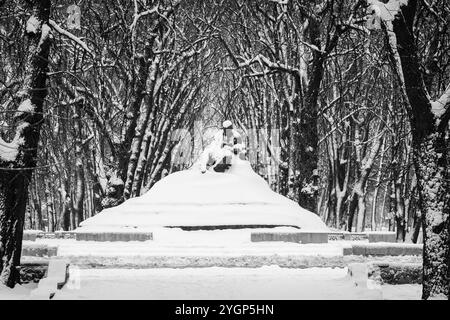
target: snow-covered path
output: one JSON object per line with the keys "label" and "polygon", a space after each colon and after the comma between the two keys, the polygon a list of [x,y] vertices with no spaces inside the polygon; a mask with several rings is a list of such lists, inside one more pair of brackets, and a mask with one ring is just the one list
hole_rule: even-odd
{"label": "snow-covered path", "polygon": [[[250,242],[251,229],[203,231],[182,231],[178,229],[154,229],[154,240],[149,241],[113,242],[79,241],[72,239],[37,239],[34,244],[58,246],[58,253],[56,259],[66,259],[70,264],[70,278],[68,284],[53,299],[217,299],[221,300],[240,299],[260,300],[283,299],[290,300],[315,299],[420,299],[421,285],[384,286],[369,289],[365,280],[362,285],[356,286],[354,279],[348,276],[346,267],[349,263],[375,261],[416,262],[421,258],[412,256],[382,257],[343,256],[343,248],[351,244],[346,241],[333,241],[323,244],[303,244],[284,242]],[[291,232],[291,228],[275,228],[281,232]]]}
{"label": "snow-covered path", "polygon": [[[149,241],[112,242],[78,241],[71,239],[38,239],[35,244],[58,246],[58,256],[67,258],[74,263],[83,264],[82,260],[87,261],[92,261],[100,259],[111,260],[120,260],[135,266],[155,263],[160,260],[167,260],[174,261],[176,267],[180,265],[176,262],[182,257],[192,257],[218,260],[223,260],[244,257],[269,257],[273,256],[284,257],[297,256],[308,257],[342,257],[343,243],[313,244],[298,245],[298,243],[280,242],[250,242],[250,236],[253,229],[203,231],[183,231],[179,229],[172,229],[163,228],[154,230],[154,239]],[[263,232],[275,230],[282,232],[293,232],[292,228],[276,228],[274,229],[259,229]],[[193,267],[198,265],[190,259],[189,263],[194,263]],[[162,263],[157,266],[166,266],[166,263]]]}
{"label": "snow-covered path", "polygon": [[[34,242],[29,242],[30,245],[49,245],[58,247],[58,257],[68,259],[71,264],[87,268],[97,267],[104,268],[171,268],[202,267],[251,267],[255,268],[267,265],[278,265],[284,267],[304,268],[309,267],[344,267],[350,262],[362,262],[368,259],[361,256],[344,257],[342,248],[351,246],[351,241],[332,241],[322,244],[302,244],[286,242],[251,242],[250,236],[253,229],[203,231],[182,231],[178,229],[155,229],[154,234],[154,240],[147,241],[113,242],[79,241],[72,239],[38,239]],[[394,257],[395,262],[420,262],[420,257],[408,256]],[[274,229],[261,229],[261,231],[293,232],[290,228],[276,228]],[[373,257],[372,260],[393,260],[388,257]]]}
{"label": "snow-covered path", "polygon": [[381,299],[385,298],[410,299],[420,299],[420,285],[398,286],[383,286],[377,289],[369,289],[363,286],[355,286],[354,282],[348,278],[346,268],[323,268],[295,269],[281,268],[277,266],[266,266],[259,268],[225,268],[219,267],[174,269],[168,268],[146,269],[71,269],[69,283],[59,292],[55,295],[54,299],[190,299],[254,299],[258,300],[267,299],[284,299],[288,300],[317,299]]}

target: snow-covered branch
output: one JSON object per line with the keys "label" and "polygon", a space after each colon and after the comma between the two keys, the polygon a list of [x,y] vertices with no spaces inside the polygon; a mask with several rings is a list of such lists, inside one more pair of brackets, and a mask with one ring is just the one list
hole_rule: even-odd
{"label": "snow-covered branch", "polygon": [[449,84],[446,89],[444,93],[442,94],[440,98],[432,102],[431,101],[432,111],[437,118],[441,117],[449,108],[450,104],[450,84]]}
{"label": "snow-covered branch", "polygon": [[30,124],[25,122],[17,127],[15,135],[11,142],[5,142],[0,136],[0,161],[10,162],[15,161],[17,156],[19,152],[19,147],[24,143],[24,139],[22,134],[24,129]]}
{"label": "snow-covered branch", "polygon": [[94,58],[95,58],[95,54],[93,52],[87,45],[85,42],[75,35],[59,26],[56,22],[50,19],[49,22],[50,26],[56,31],[61,34],[67,37],[76,43],[81,47]]}
{"label": "snow-covered branch", "polygon": [[386,3],[376,0],[368,0],[368,3],[373,12],[371,13],[375,16],[386,22],[390,21],[392,22],[400,11],[401,6],[408,4],[408,0],[390,0]]}
{"label": "snow-covered branch", "polygon": [[138,14],[136,0],[135,3],[135,9],[134,18],[132,24],[130,25],[130,29],[132,32],[135,28],[137,24],[139,19],[150,14],[158,12],[158,6],[156,6],[152,8],[147,10],[140,13],[139,12]]}
{"label": "snow-covered branch", "polygon": [[[274,62],[269,59],[262,54],[258,54],[258,55],[252,58],[248,59],[244,59],[241,57],[235,57],[237,62],[237,58],[244,61],[238,62],[236,66],[238,68],[244,68],[249,67],[254,64],[257,63],[268,68],[268,69],[272,70],[286,72],[298,76],[300,75],[300,70],[298,69],[279,62]],[[230,70],[232,69],[226,68],[224,70]],[[262,74],[256,73],[254,73],[260,75]],[[266,74],[266,72],[263,73]]]}
{"label": "snow-covered branch", "polygon": [[287,5],[289,2],[289,0],[269,0],[272,2],[282,5]]}

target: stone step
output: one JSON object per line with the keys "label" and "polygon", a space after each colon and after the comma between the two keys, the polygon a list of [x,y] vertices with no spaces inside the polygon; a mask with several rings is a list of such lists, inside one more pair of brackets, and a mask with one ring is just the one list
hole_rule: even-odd
{"label": "stone step", "polygon": [[45,275],[47,273],[49,260],[45,260],[39,261],[27,262],[26,259],[21,259],[21,265],[17,267],[20,276],[20,280],[21,284],[32,283],[36,283],[40,281]]}
{"label": "stone step", "polygon": [[43,232],[39,230],[24,230],[23,235],[23,241],[36,241],[37,238],[43,234]]}
{"label": "stone step", "polygon": [[397,285],[402,284],[422,284],[422,272],[423,268],[421,263],[407,263],[377,262],[375,263],[371,263],[369,270],[369,278],[376,280],[378,282],[385,284]]}
{"label": "stone step", "polygon": [[49,257],[56,256],[58,251],[58,247],[45,244],[35,243],[23,243],[22,246],[22,256],[43,257]]}
{"label": "stone step", "polygon": [[252,232],[251,235],[251,242],[272,241],[277,241],[292,242],[304,244],[311,243],[328,243],[328,233],[324,232],[288,232],[284,233],[280,232]]}
{"label": "stone step", "polygon": [[381,262],[368,262],[366,263],[350,263],[348,266],[348,275],[357,286],[369,286],[385,284],[395,285],[406,284],[422,284],[422,265],[419,263],[403,263]]}
{"label": "stone step", "polygon": [[168,228],[179,228],[184,231],[188,231],[211,230],[219,230],[240,229],[258,229],[267,228],[288,227],[297,229],[301,229],[297,226],[293,225],[285,225],[255,224],[245,225],[241,224],[243,225],[206,225],[184,226],[165,226]]}
{"label": "stone step", "polygon": [[55,294],[59,290],[64,286],[68,279],[69,275],[68,269],[69,265],[68,261],[64,259],[60,259],[52,258],[49,263],[47,272],[46,277],[40,280],[36,289],[32,290],[30,295],[31,299],[37,300],[46,299],[52,299]]}
{"label": "stone step", "polygon": [[[396,236],[395,232],[351,232],[330,231],[328,234],[328,241],[343,240],[352,241],[367,240],[371,243],[380,242],[396,242]],[[23,238],[24,241],[34,241],[37,239],[76,239],[78,231],[67,231],[45,232],[38,230],[25,230]],[[268,228],[281,227],[278,225],[250,225],[246,226],[242,225],[222,226],[182,226],[168,227],[171,228],[180,228],[185,231],[212,230],[240,229],[241,228]],[[144,240],[128,240],[131,241],[145,241],[150,239]],[[117,240],[104,240],[107,241],[119,241]],[[97,236],[100,238],[103,236]]]}
{"label": "stone step", "polygon": [[394,232],[378,231],[356,232],[334,231],[329,232],[329,240],[341,240],[352,241],[367,240],[371,243],[380,242],[393,242],[393,243],[397,242],[396,237],[396,233]]}
{"label": "stone step", "polygon": [[369,243],[384,242],[389,242],[393,243],[397,242],[396,237],[396,233],[394,232],[367,232]]}
{"label": "stone step", "polygon": [[153,240],[153,233],[149,232],[74,232],[76,236],[76,241],[144,241]]}
{"label": "stone step", "polygon": [[343,248],[343,252],[344,256],[349,255],[376,256],[403,256],[407,255],[418,256],[422,255],[423,251],[423,244],[389,243],[364,243],[362,244],[352,244],[348,246]]}
{"label": "stone step", "polygon": [[165,268],[199,268],[212,267],[235,268],[257,268],[265,266],[277,265],[281,267],[290,268],[334,267],[346,267],[347,263],[343,256],[323,257],[325,256],[283,256],[275,254],[271,255],[253,255],[231,256],[150,256],[119,256],[71,256],[66,258],[70,260],[71,265],[83,268],[123,268],[142,269]]}

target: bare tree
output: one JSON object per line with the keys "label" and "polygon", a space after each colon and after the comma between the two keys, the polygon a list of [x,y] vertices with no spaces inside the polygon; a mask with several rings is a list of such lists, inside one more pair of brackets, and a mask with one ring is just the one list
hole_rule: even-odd
{"label": "bare tree", "polygon": [[[448,141],[450,113],[450,88],[449,81],[439,95],[440,85],[434,92],[437,98],[433,101],[426,84],[434,80],[430,71],[426,78],[420,65],[419,54],[415,31],[422,26],[414,24],[419,5],[417,0],[411,0],[399,7],[395,19],[383,19],[383,23],[390,46],[392,65],[402,86],[403,93],[408,102],[407,112],[409,116],[412,133],[413,160],[417,177],[417,183],[419,195],[419,206],[423,214],[424,231],[423,299],[432,298],[442,296],[449,297],[450,232],[449,228],[450,220],[450,182],[448,178]],[[439,31],[431,43],[439,43],[434,50],[430,48],[429,53],[437,59],[438,55],[438,48],[442,49],[446,40]],[[447,29],[449,24],[449,17],[448,13],[444,16],[438,16],[437,25],[438,30]],[[427,57],[429,61],[433,61],[433,57]]]}
{"label": "bare tree", "polygon": [[25,74],[21,89],[16,97],[20,102],[13,117],[14,127],[14,137],[9,143],[0,138],[0,168],[1,172],[0,181],[0,282],[12,288],[18,280],[18,273],[15,267],[20,264],[23,230],[28,192],[28,186],[30,182],[33,170],[36,164],[36,157],[43,112],[44,100],[47,94],[47,83],[48,59],[50,43],[49,35],[50,31],[49,21],[51,2],[34,0],[27,3],[29,16],[26,26],[26,33],[28,40],[28,48],[26,57]]}

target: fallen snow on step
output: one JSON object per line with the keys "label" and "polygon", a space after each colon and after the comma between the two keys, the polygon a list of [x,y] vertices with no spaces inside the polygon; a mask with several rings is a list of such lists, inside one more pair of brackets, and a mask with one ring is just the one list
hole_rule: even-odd
{"label": "fallen snow on step", "polygon": [[422,295],[422,285],[416,284],[404,284],[400,285],[383,285],[381,286],[383,294],[383,300],[420,300]]}
{"label": "fallen snow on step", "polygon": [[29,284],[23,285],[17,285],[12,289],[3,285],[0,284],[0,300],[25,300],[29,299],[30,293],[37,285],[33,283]]}
{"label": "fallen snow on step", "polygon": [[[292,255],[315,256],[342,256],[342,244],[338,243],[318,244],[302,244],[287,242],[251,242],[250,235],[256,229],[248,229],[185,231],[175,228],[153,228],[153,240],[145,241],[113,242],[79,241],[72,239],[37,239],[36,244],[44,243],[51,245],[58,245],[58,256],[101,256],[105,257],[160,256],[235,256],[252,255],[256,256],[271,255],[278,255],[283,256]],[[296,232],[300,230],[293,228],[272,228],[268,229],[257,229],[263,232]]]}
{"label": "fallen snow on step", "polygon": [[[55,300],[72,299],[201,299],[207,300],[216,299],[250,299],[254,300],[269,299],[273,300],[286,299],[337,299],[341,300],[350,299],[383,299],[384,285],[379,289],[369,289],[365,287],[356,286],[347,275],[347,268],[326,268],[292,269],[281,268],[277,266],[267,266],[259,268],[219,268],[221,267],[174,269],[168,268],[150,269],[71,269],[69,284],[56,294]],[[395,294],[404,298],[416,298],[416,287],[406,287],[402,290],[396,290]],[[395,298],[391,294],[388,298]]]}
{"label": "fallen snow on step", "polygon": [[93,217],[81,223],[81,227],[77,231],[152,231],[152,228],[164,226],[206,226],[229,225],[266,225],[295,226],[303,230],[320,231],[328,231],[328,229],[318,216],[311,212],[302,208],[296,203],[279,194],[272,191],[264,179],[257,175],[252,169],[249,162],[235,158],[231,169],[224,173],[209,172],[202,174],[199,170],[194,169],[177,172],[169,175],[155,184],[147,193],[139,197],[133,198],[116,207],[105,210]]}

